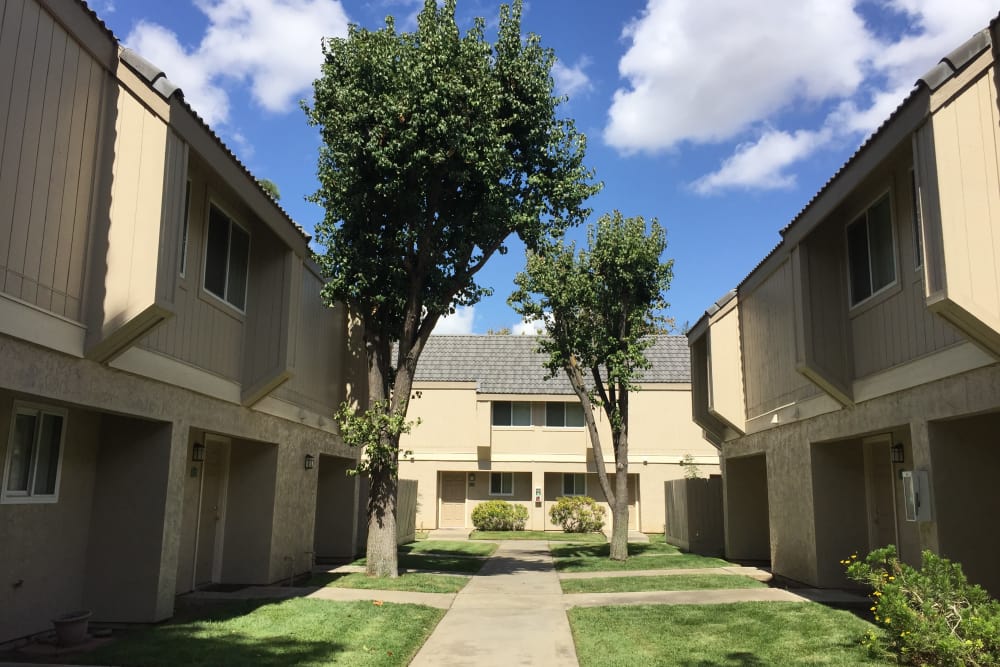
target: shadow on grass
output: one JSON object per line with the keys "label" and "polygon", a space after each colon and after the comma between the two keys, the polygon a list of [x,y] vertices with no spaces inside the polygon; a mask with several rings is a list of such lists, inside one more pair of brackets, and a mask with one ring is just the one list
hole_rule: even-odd
{"label": "shadow on grass", "polygon": [[[550,550],[554,558],[607,558],[610,553],[610,544],[567,544],[553,545]],[[628,543],[628,556],[680,554],[680,550],[671,545],[662,543]]]}
{"label": "shadow on grass", "polygon": [[733,652],[726,655],[723,662],[706,660],[692,661],[684,661],[678,664],[684,667],[763,667],[770,664],[764,661],[754,654],[747,652]]}

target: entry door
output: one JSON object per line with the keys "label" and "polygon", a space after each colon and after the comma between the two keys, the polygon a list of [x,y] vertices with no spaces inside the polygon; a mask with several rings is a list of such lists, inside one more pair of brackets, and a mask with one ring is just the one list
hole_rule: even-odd
{"label": "entry door", "polygon": [[224,539],[226,503],[228,478],[230,442],[225,438],[205,434],[205,456],[201,478],[201,491],[199,503],[195,584],[197,587],[220,581]]}
{"label": "entry door", "polygon": [[628,483],[629,501],[628,505],[629,515],[629,530],[635,531],[639,530],[638,488],[638,475],[629,475]]}
{"label": "entry door", "polygon": [[444,528],[465,526],[465,504],[466,496],[465,473],[442,473],[441,480],[441,515],[440,526]]}
{"label": "entry door", "polygon": [[890,544],[898,544],[896,522],[894,483],[890,448],[892,439],[880,439],[876,441],[866,441],[864,454],[865,462],[867,500],[869,523],[869,548],[873,549]]}

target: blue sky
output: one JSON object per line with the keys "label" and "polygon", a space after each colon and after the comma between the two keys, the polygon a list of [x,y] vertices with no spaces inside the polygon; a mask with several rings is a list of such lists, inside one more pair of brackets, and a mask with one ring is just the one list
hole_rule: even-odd
{"label": "blue sky", "polygon": [[[606,188],[591,201],[596,215],[613,209],[658,220],[669,230],[667,255],[675,260],[669,312],[679,324],[696,321],[710,303],[736,285],[779,240],[778,232],[901,101],[919,76],[997,15],[995,0],[635,0],[535,0],[526,3],[522,29],[539,34],[560,59],[553,73],[558,89],[570,98],[560,109],[588,136],[588,162]],[[160,67],[184,89],[188,100],[257,176],[272,179],[281,189],[281,203],[298,223],[310,231],[323,212],[303,199],[314,190],[318,137],[306,124],[297,100],[308,97],[320,63],[319,37],[345,35],[348,22],[375,29],[392,13],[401,29],[412,25],[422,0],[171,0],[95,0],[92,5],[120,39]],[[523,250],[514,242],[508,255],[494,257],[480,276],[496,293],[474,307],[441,321],[438,332],[467,333],[517,325],[519,319],[506,305],[513,274],[523,267]],[[482,0],[458,0],[458,14],[465,25],[477,14],[495,26],[499,3]]]}

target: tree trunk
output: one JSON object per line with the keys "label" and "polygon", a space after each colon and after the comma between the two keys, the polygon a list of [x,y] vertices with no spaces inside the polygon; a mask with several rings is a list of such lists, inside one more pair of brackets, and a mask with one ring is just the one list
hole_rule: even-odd
{"label": "tree trunk", "polygon": [[612,529],[610,551],[610,558],[614,560],[625,561],[628,557],[629,503],[628,482],[627,443],[624,460],[617,452],[620,447],[616,447],[616,456],[619,460],[616,465],[615,490],[615,496],[612,508]]}
{"label": "tree trunk", "polygon": [[368,576],[396,578],[398,574],[396,515],[397,493],[397,476],[393,470],[383,468],[369,472],[370,492],[368,504],[368,513],[369,519],[366,558],[366,572]]}

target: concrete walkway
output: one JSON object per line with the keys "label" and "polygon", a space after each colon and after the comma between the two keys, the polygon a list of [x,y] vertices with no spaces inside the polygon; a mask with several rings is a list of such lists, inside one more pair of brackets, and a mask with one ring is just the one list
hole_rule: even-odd
{"label": "concrete walkway", "polygon": [[478,667],[524,665],[545,665],[549,667],[574,666],[578,665],[560,586],[546,542],[542,541],[503,541],[498,550],[455,598],[451,608],[411,663],[415,667],[474,665]]}

